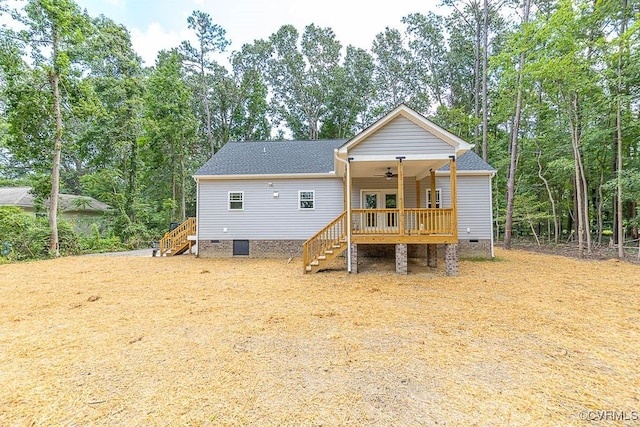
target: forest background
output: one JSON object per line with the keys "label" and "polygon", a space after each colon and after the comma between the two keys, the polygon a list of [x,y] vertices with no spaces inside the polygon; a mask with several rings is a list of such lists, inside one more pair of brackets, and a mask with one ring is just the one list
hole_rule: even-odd
{"label": "forest background", "polygon": [[[194,37],[158,53],[154,66],[145,66],[132,47],[129,30],[106,16],[91,16],[71,0],[27,0],[18,9],[6,0],[0,0],[0,14],[14,24],[0,28],[0,186],[30,185],[39,203],[51,199],[46,219],[31,219],[14,209],[0,209],[1,257],[17,259],[145,245],[163,234],[169,224],[195,214],[195,186],[191,174],[228,141],[350,138],[402,101],[475,146],[476,152],[498,170],[493,182],[495,235],[508,249],[516,235],[554,243],[573,241],[580,256],[610,242],[623,256],[622,240],[638,239],[638,202],[640,198],[640,0],[443,0],[447,15],[421,10],[403,17],[398,26],[381,29],[367,49],[343,45],[331,28],[310,24],[301,29],[287,24],[266,39],[257,40],[231,52],[225,29],[209,14],[195,10],[187,20]],[[57,196],[60,192],[92,196],[113,207],[90,237],[79,237],[58,217]]]}

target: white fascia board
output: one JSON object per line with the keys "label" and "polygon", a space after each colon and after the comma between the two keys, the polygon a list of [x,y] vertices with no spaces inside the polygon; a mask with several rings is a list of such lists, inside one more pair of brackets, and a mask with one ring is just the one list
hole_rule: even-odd
{"label": "white fascia board", "polygon": [[[351,162],[365,162],[388,161],[396,161],[397,157],[401,155],[400,153],[392,155],[359,155],[352,158]],[[411,155],[404,155],[402,161],[418,161],[441,160],[449,160],[449,155],[437,154],[415,154]]]}
{"label": "white fascia board", "polygon": [[[496,171],[482,170],[471,170],[463,171],[457,170],[456,176],[488,176],[492,177],[496,175]],[[450,171],[436,171],[436,176],[450,176]]]}
{"label": "white fascia board", "polygon": [[194,179],[199,180],[239,180],[262,179],[301,179],[324,178],[336,178],[337,174],[333,171],[328,173],[318,173],[296,174],[249,174],[227,175],[204,175],[194,176]]}

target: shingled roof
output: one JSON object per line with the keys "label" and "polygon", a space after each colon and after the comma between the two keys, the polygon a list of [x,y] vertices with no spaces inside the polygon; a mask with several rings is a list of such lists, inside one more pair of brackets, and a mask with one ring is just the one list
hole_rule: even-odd
{"label": "shingled roof", "polygon": [[[468,151],[459,157],[456,162],[456,169],[459,171],[480,171],[495,172],[496,170],[486,162],[473,151]],[[438,169],[438,171],[449,171],[450,169],[449,163]]]}
{"label": "shingled roof", "polygon": [[[81,196],[65,194],[59,194],[59,209],[63,211],[75,211],[98,212],[103,212],[109,209],[108,205],[93,198],[88,196]],[[35,203],[34,196],[30,193],[31,187],[0,187],[0,206],[15,206],[25,208],[35,208]],[[44,203],[48,208],[49,204],[48,198]]]}
{"label": "shingled roof", "polygon": [[[334,149],[338,148],[349,140],[343,139],[329,140],[298,141],[240,142],[230,142],[226,144],[205,164],[196,172],[194,176],[264,175],[306,174],[315,173],[328,173],[334,171]],[[457,171],[496,171],[471,150],[459,157],[457,161]],[[449,165],[445,165],[439,171],[449,171]]]}
{"label": "shingled roof", "polygon": [[283,141],[257,142],[230,142],[226,144],[204,165],[196,172],[194,176],[229,175],[272,175],[289,174],[328,173],[334,170],[334,150],[344,144],[347,140]]}

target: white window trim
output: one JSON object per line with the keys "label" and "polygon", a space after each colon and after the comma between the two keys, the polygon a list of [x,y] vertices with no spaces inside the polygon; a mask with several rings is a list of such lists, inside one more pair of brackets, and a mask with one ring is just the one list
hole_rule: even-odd
{"label": "white window trim", "polygon": [[[308,211],[309,210],[315,210],[316,204],[315,194],[315,190],[299,190],[298,193],[298,210]],[[302,201],[301,197],[302,193],[312,193],[313,198],[311,199],[313,200],[304,200],[307,201],[312,201],[313,203],[313,207],[311,208],[305,208],[301,207],[301,203]]]}
{"label": "white window trim", "polygon": [[[442,199],[442,193],[441,188],[436,188],[436,207],[434,208],[440,208],[443,206]],[[429,188],[427,189],[426,190],[426,205],[424,205],[428,208],[431,201],[430,196],[431,189]]]}
{"label": "white window trim", "polygon": [[[228,211],[242,211],[244,210],[245,202],[244,191],[228,191],[227,201],[228,203]],[[242,208],[240,209],[236,209],[231,207],[231,202],[232,204],[231,198],[231,194],[241,194],[241,198]],[[235,204],[239,201],[234,201]]]}

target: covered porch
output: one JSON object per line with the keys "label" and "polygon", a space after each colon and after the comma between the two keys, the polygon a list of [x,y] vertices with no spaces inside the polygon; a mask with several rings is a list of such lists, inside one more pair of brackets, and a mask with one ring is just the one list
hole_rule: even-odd
{"label": "covered porch", "polygon": [[[457,188],[455,155],[429,159],[408,159],[404,156],[397,156],[394,160],[384,159],[372,160],[366,159],[348,158],[343,178],[344,192],[344,209],[350,219],[350,231],[353,243],[426,243],[457,243]],[[450,171],[448,191],[444,192],[436,186],[436,170],[448,164]]]}
{"label": "covered porch", "polygon": [[[357,272],[358,245],[385,244],[392,244],[396,246],[396,271],[401,274],[407,274],[407,244],[421,244],[427,246],[427,261],[429,266],[436,267],[436,244],[445,244],[448,254],[457,248],[458,239],[457,216],[457,185],[455,156],[432,155],[427,158],[421,157],[397,156],[392,159],[378,158],[374,159],[358,156],[348,157],[344,179],[345,209],[349,218],[351,272]],[[436,171],[447,164],[450,170],[448,191],[444,192],[436,184]],[[457,275],[457,252],[454,256],[447,256],[447,274]]]}
{"label": "covered porch", "polygon": [[[407,274],[407,245],[426,245],[428,266],[435,267],[437,254],[436,245],[446,244],[446,270],[448,275],[457,275],[457,246],[458,242],[456,156],[435,156],[409,159],[405,156],[381,157],[374,159],[348,157],[344,162],[343,178],[344,212],[303,245],[303,260],[306,273],[320,270],[324,262],[347,250],[348,271],[358,273],[358,245],[396,245],[396,271],[401,274]],[[436,186],[436,170],[448,165],[450,172],[446,192]]]}

